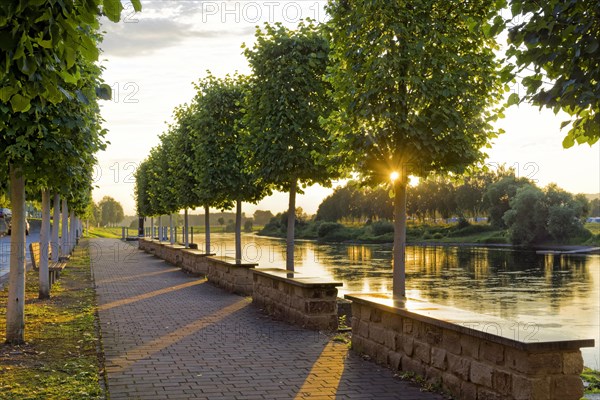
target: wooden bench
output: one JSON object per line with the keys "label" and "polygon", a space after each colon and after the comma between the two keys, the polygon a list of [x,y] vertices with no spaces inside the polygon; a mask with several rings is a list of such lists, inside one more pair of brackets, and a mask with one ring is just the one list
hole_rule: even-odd
{"label": "wooden bench", "polygon": [[[61,271],[66,267],[66,263],[62,260],[58,262],[53,262],[49,260],[48,266],[49,276],[49,282],[51,286],[60,276]],[[39,270],[39,266],[41,258],[41,248],[39,242],[30,243],[29,247],[31,258],[32,265],[35,270]],[[49,253],[49,259],[50,257],[50,251]]]}

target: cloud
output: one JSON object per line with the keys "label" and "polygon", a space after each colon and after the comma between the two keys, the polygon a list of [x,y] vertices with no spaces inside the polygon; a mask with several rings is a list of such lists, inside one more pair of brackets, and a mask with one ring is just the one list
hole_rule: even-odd
{"label": "cloud", "polygon": [[100,46],[105,56],[143,56],[150,55],[162,49],[176,46],[180,43],[190,38],[209,39],[238,36],[243,37],[254,32],[254,27],[241,24],[219,24],[203,23],[202,12],[203,7],[200,1],[156,1],[152,2],[143,2],[143,13],[135,13],[132,8],[126,6],[122,13],[121,22],[117,23],[108,22],[107,18],[102,20],[102,27],[105,33],[104,39]]}

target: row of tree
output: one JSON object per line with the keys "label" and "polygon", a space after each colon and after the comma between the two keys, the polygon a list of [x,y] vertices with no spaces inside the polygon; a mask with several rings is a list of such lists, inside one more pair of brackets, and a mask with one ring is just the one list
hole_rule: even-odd
{"label": "row of tree", "polygon": [[[482,151],[499,132],[491,124],[502,115],[503,105],[498,105],[507,89],[505,83],[514,81],[516,73],[534,63],[536,75],[523,82],[528,89],[525,99],[570,113],[574,121],[564,146],[570,145],[569,138],[592,144],[598,139],[598,131],[587,122],[597,119],[599,93],[586,92],[587,103],[572,102],[572,89],[592,88],[597,67],[589,64],[590,71],[576,70],[577,79],[567,81],[568,67],[560,75],[546,63],[549,58],[559,67],[565,60],[562,50],[539,52],[535,48],[555,41],[550,30],[540,28],[562,17],[590,22],[581,32],[555,31],[576,42],[581,35],[593,41],[595,4],[554,7],[520,0],[511,0],[513,17],[534,13],[534,20],[511,26],[509,53],[517,64],[502,64],[496,54],[499,47],[495,39],[508,23],[499,13],[507,3],[500,1],[447,2],[436,0],[412,1],[409,6],[401,2],[328,1],[329,22],[320,26],[302,25],[294,32],[279,25],[258,29],[255,46],[244,50],[253,72],[249,77],[204,78],[197,86],[198,94],[192,103],[175,110],[176,121],[138,171],[136,193],[140,215],[157,215],[197,206],[227,208],[242,201],[255,201],[272,190],[289,191],[287,251],[287,269],[293,269],[293,244],[296,192],[313,183],[327,184],[348,171],[358,171],[363,182],[373,187],[381,185],[391,188],[395,228],[393,254],[395,295],[404,296],[404,262],[407,177],[446,173],[457,175],[486,156]],[[549,93],[540,85],[544,70],[548,79],[562,81]],[[589,54],[597,54],[592,42],[576,55],[583,66]],[[512,94],[508,104],[518,103],[521,99]]]}
{"label": "row of tree", "polygon": [[[513,244],[530,245],[549,240],[563,241],[571,237],[580,237],[586,234],[582,226],[588,215],[600,215],[600,199],[595,199],[590,202],[584,194],[573,195],[552,184],[543,189],[538,188],[530,179],[516,177],[513,170],[501,169],[495,172],[481,172],[457,180],[447,176],[439,176],[421,181],[418,185],[409,187],[408,191],[407,208],[408,215],[423,222],[427,219],[435,221],[439,218],[446,220],[452,217],[465,220],[469,217],[485,216],[491,225],[498,229],[508,229]],[[379,219],[388,221],[393,211],[393,205],[388,192],[381,188],[375,190],[360,186],[358,182],[352,181],[345,186],[337,189],[321,203],[315,216],[316,220],[336,222],[343,220],[368,221]]]}
{"label": "row of tree", "polygon": [[[78,222],[76,215],[82,215],[90,204],[95,153],[105,147],[98,99],[110,98],[110,88],[102,82],[100,75],[102,70],[96,63],[99,53],[98,44],[100,40],[99,18],[102,13],[114,21],[118,21],[122,7],[120,0],[91,0],[84,2],[46,0],[42,2],[0,2],[0,31],[2,55],[0,64],[0,190],[9,190],[12,209],[12,225],[9,288],[7,309],[6,340],[10,343],[24,342],[25,256],[25,195],[40,199],[42,206],[40,276],[40,299],[49,297],[48,266],[48,244],[50,240],[50,211],[53,198],[54,221],[58,221],[62,210],[62,239],[61,254],[70,251]],[[58,261],[58,223],[54,223],[52,235],[52,259]],[[139,0],[132,0],[135,10],[141,9]]]}
{"label": "row of tree", "polygon": [[[413,218],[422,222],[455,217],[464,219],[482,217],[488,217],[491,224],[499,228],[505,228],[504,213],[509,210],[511,201],[520,187],[534,184],[530,179],[516,177],[514,170],[502,167],[494,171],[484,170],[465,176],[458,177],[446,176],[437,176],[422,180],[416,186],[409,186],[407,200],[407,214]],[[374,189],[362,186],[356,181],[350,181],[346,186],[338,188],[320,204],[316,216],[317,220],[337,222],[342,220],[359,221],[382,219],[392,219],[393,205],[388,191],[381,187]],[[600,215],[600,199],[595,199],[590,203],[582,193],[571,197],[581,205],[580,217]],[[550,187],[558,189],[553,184]]]}
{"label": "row of tree", "polygon": [[104,196],[98,203],[90,202],[86,211],[85,218],[94,225],[106,227],[107,226],[115,226],[123,221],[124,217],[125,217],[123,208],[121,204],[113,198],[109,196]]}

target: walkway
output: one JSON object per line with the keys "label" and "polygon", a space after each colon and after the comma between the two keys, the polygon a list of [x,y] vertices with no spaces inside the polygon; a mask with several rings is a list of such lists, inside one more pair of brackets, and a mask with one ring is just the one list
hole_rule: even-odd
{"label": "walkway", "polygon": [[347,345],[330,341],[325,335],[294,327],[266,316],[246,298],[230,294],[184,272],[125,243],[110,239],[96,239],[89,243],[98,299],[100,322],[111,399],[287,399],[422,399],[441,400],[442,396],[421,392],[417,387],[393,377],[392,372],[363,359],[348,350]]}

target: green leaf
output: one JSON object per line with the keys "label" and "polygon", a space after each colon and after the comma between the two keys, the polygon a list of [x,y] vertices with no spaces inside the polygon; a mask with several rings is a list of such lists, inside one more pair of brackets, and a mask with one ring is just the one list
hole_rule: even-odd
{"label": "green leaf", "polygon": [[574,144],[575,142],[573,137],[569,134],[564,138],[562,144],[564,149],[565,148],[571,148]]}
{"label": "green leaf", "polygon": [[518,94],[516,93],[512,93],[509,97],[507,101],[507,106],[511,106],[517,104],[519,104],[520,100],[520,98]]}
{"label": "green leaf", "polygon": [[99,99],[106,100],[111,100],[112,96],[112,90],[110,86],[106,84],[102,84],[96,88],[96,94]]}
{"label": "green leaf", "polygon": [[18,92],[18,89],[13,87],[2,87],[4,88],[0,88],[0,100],[5,103],[8,102],[12,95]]}
{"label": "green leaf", "polygon": [[[104,0],[103,5],[103,11],[109,20],[113,22],[118,22],[120,19],[121,12],[123,9],[123,5],[121,4],[121,0]],[[134,6],[135,8],[135,3]]]}
{"label": "green leaf", "polygon": [[141,12],[142,10],[142,5],[140,0],[131,0],[131,4],[133,5],[135,11],[137,12]]}
{"label": "green leaf", "polygon": [[569,120],[565,121],[563,121],[560,126],[561,131],[564,127],[565,127],[571,123],[571,121]]}
{"label": "green leaf", "polygon": [[16,95],[13,95],[10,101],[12,108],[14,112],[25,112],[29,110],[31,106],[30,101],[30,99],[19,94],[14,94]]}

